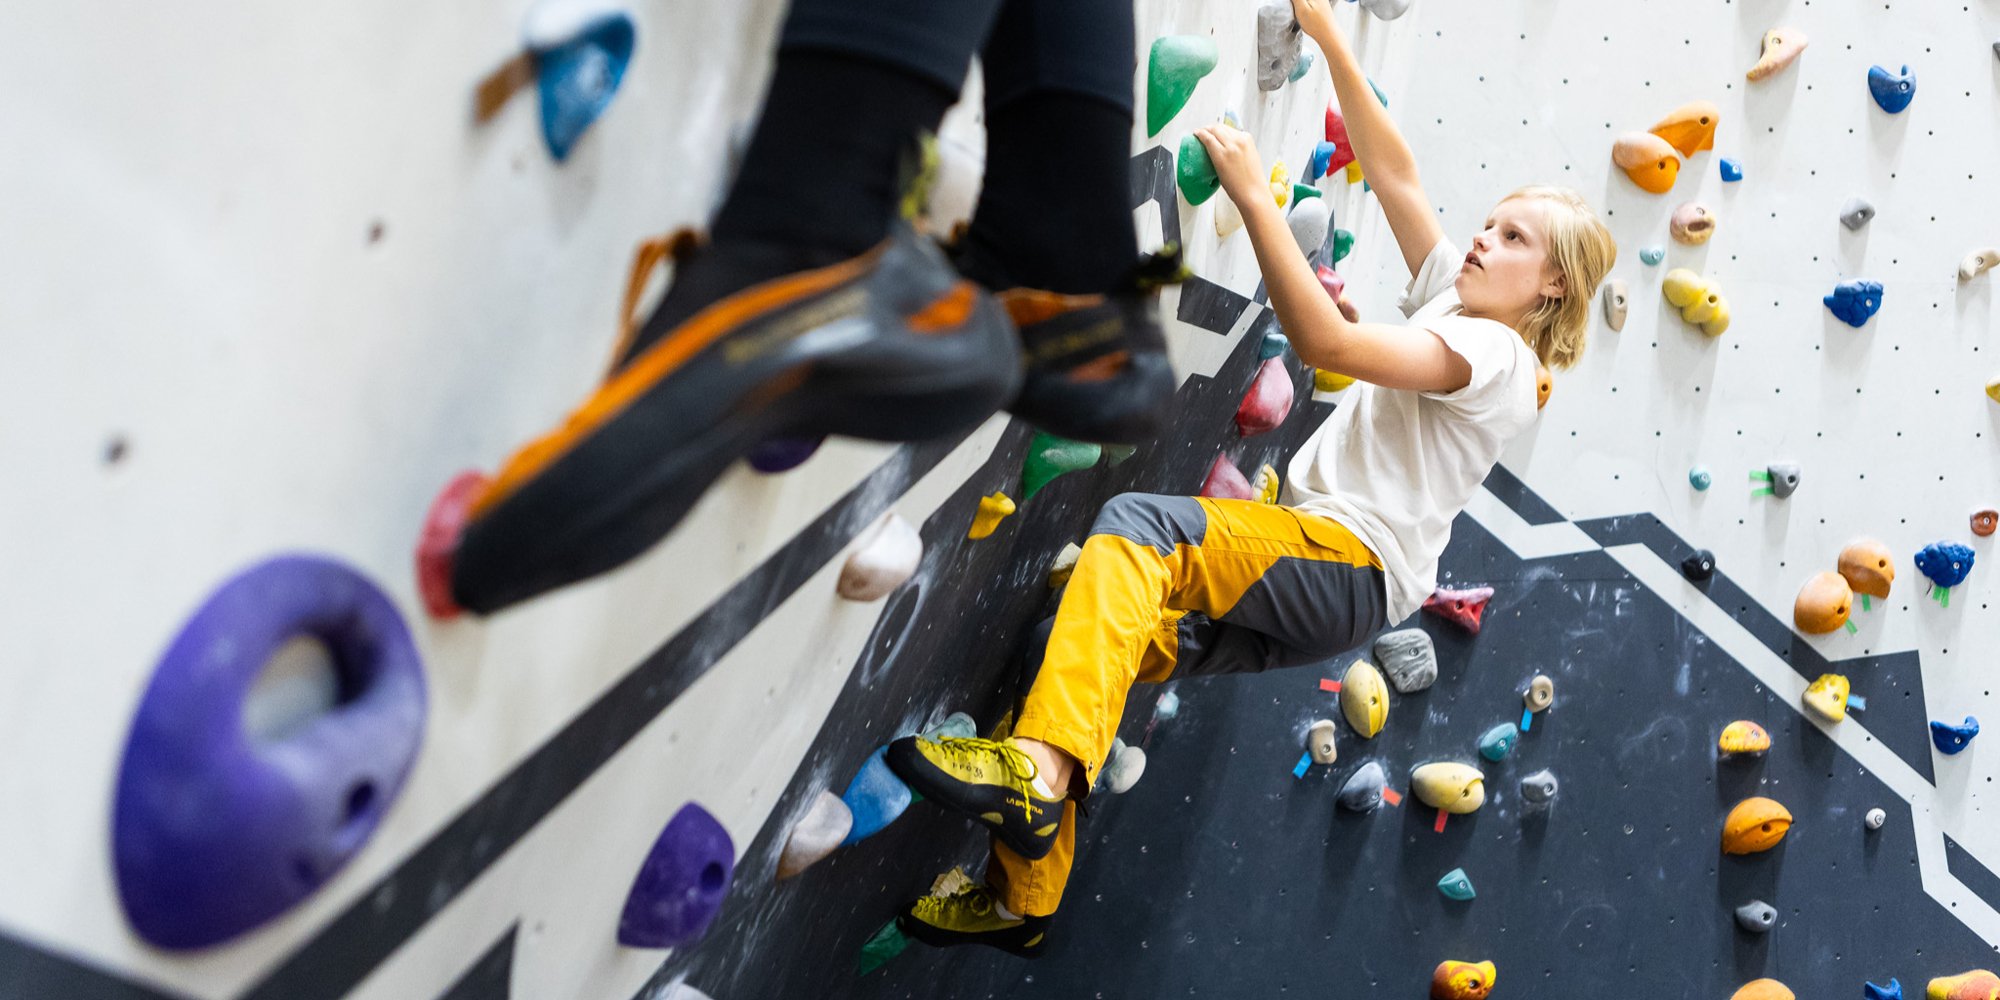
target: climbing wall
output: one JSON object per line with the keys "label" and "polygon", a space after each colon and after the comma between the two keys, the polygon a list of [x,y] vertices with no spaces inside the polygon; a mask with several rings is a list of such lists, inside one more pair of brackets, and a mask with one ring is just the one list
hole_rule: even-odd
{"label": "climbing wall", "polygon": [[[1443,670],[1432,690],[1395,701],[1376,741],[1340,731],[1340,762],[1293,775],[1308,722],[1337,712],[1319,683],[1346,666],[1176,684],[1172,719],[1142,690],[1123,731],[1151,760],[1132,792],[1097,799],[1083,829],[1082,865],[1044,960],[914,949],[865,978],[855,972],[860,944],[940,870],[981,863],[983,838],[929,805],[784,884],[771,880],[786,831],[818,790],[839,791],[880,743],[961,710],[990,726],[1017,693],[1024,639],[1052,605],[1044,574],[1105,499],[1124,490],[1191,493],[1220,453],[1248,474],[1289,454],[1340,397],[1313,398],[1309,371],[1288,358],[1298,402],[1279,430],[1242,440],[1229,420],[1273,329],[1246,242],[1175,196],[1171,150],[1192,126],[1231,112],[1297,174],[1318,137],[1330,86],[1316,73],[1269,95],[1255,89],[1253,19],[1236,3],[1143,0],[1138,36],[1210,35],[1222,61],[1158,138],[1133,134],[1133,215],[1147,244],[1180,239],[1199,278],[1167,294],[1183,422],[1129,458],[1057,478],[984,540],[965,538],[979,496],[1018,489],[1031,429],[999,418],[961,438],[899,448],[838,441],[782,477],[734,469],[664,543],[627,568],[484,622],[431,623],[417,598],[410,553],[430,499],[459,469],[489,466],[584,395],[612,347],[633,246],[708,215],[766,75],[781,3],[638,6],[636,53],[614,103],[560,164],[544,148],[531,93],[474,122],[472,87],[520,50],[525,3],[332,9],[53,5],[14,11],[12,132],[42,141],[6,165],[0,197],[21,238],[2,245],[18,347],[0,374],[0,448],[23,473],[0,482],[2,672],[0,787],[0,997],[664,997],[682,982],[716,997],[1273,995],[1292,989],[1416,997],[1438,959],[1495,960],[1503,995],[1724,996],[1744,979],[1773,974],[1810,997],[1972,968],[2000,941],[2000,851],[1979,795],[2000,765],[1983,742],[1949,758],[1931,751],[1926,720],[1995,715],[1979,658],[2000,632],[1983,561],[1942,605],[1908,557],[1937,539],[1971,542],[1968,512],[2000,501],[1983,346],[1996,327],[1994,275],[1958,282],[1959,258],[2000,241],[1998,8],[1989,3],[1848,10],[1797,2],[1473,3],[1425,0],[1386,24],[1343,4],[1339,15],[1415,149],[1448,234],[1463,244],[1499,195],[1534,180],[1577,186],[1611,223],[1632,302],[1622,333],[1604,330],[1457,525],[1446,575],[1500,591],[1476,639],[1429,618]],[[120,760],[156,663],[209,594],[252,563],[289,551],[338,557],[386,592],[409,625],[429,692],[415,765],[363,849],[297,906],[226,944],[179,953],[149,947],[122,915],[108,847]],[[674,952],[618,945],[619,911],[654,838],[688,801],[711,811],[735,842],[735,882],[705,939]],[[1356,763],[1465,758],[1537,671],[1557,680],[1557,703],[1490,774],[1491,804],[1439,831],[1415,800],[1365,816],[1335,811],[1332,794]],[[1858,535],[1881,537],[1901,559],[1896,592],[1828,638],[1790,628],[1792,596]],[[1715,151],[1694,155],[1671,195],[1641,193],[1609,163],[1611,140],[1697,98],[1721,108]],[[1368,195],[1335,178],[1320,184],[1358,249],[1341,267],[1366,318],[1387,319],[1407,274]],[[920,528],[926,555],[913,579],[878,604],[839,601],[833,585],[855,536],[889,509]],[[1746,860],[1716,851],[1722,813],[1750,793],[1783,800],[1797,820],[1784,847]],[[1711,276],[1731,298],[1733,328],[1710,340],[1659,303],[1669,267]],[[975,84],[946,127],[946,215],[970,202],[981,152]],[[1801,714],[1800,691],[1827,671],[1846,673],[1867,706],[1836,727]],[[1743,81],[1764,30],[1781,23],[1813,37],[1798,64],[1762,84]],[[308,648],[253,697],[252,714],[291,711],[325,669]],[[1883,282],[1883,309],[1860,330],[1835,320],[1819,299],[1850,276]],[[1762,721],[1775,743],[1762,762],[1716,762],[1714,736],[1737,717]],[[1917,72],[1916,101],[1891,117],[1867,96],[1874,63]],[[1722,220],[1705,247],[1675,245],[1666,217],[1697,198]],[[1752,497],[1747,474],[1784,460],[1804,469],[1794,496]],[[1552,809],[1524,810],[1514,784],[1540,766],[1563,781]],[[1778,908],[1770,935],[1738,932],[1729,912],[1754,897]],[[1696,586],[1676,570],[1694,547],[1713,550],[1720,572]],[[1433,885],[1463,867],[1479,896],[1453,903]],[[1858,232],[1836,219],[1857,194],[1879,210]],[[1743,181],[1723,184],[1716,157],[1741,161]]]}

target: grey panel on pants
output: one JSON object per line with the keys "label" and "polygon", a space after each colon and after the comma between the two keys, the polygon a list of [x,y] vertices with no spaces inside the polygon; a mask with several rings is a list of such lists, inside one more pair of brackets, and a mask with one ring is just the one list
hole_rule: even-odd
{"label": "grey panel on pants", "polygon": [[1206,536],[1207,514],[1194,497],[1126,493],[1115,496],[1104,505],[1092,526],[1090,534],[1112,534],[1154,548],[1163,558],[1172,555],[1179,544],[1199,544]]}
{"label": "grey panel on pants", "polygon": [[1285,558],[1272,565],[1220,621],[1192,612],[1182,618],[1179,629],[1180,647],[1174,677],[1254,672],[1320,662],[1361,645],[1386,625],[1385,575],[1379,569],[1331,561]]}

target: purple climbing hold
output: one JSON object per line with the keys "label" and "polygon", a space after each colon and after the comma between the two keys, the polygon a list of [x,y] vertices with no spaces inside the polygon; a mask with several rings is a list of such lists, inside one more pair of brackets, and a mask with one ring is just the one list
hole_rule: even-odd
{"label": "purple climbing hold", "polygon": [[758,472],[769,474],[787,471],[804,463],[824,442],[824,437],[810,438],[775,438],[761,443],[748,454],[747,461]]}
{"label": "purple climbing hold", "polygon": [[619,943],[628,947],[658,949],[681,947],[702,937],[717,914],[733,878],[734,846],[725,828],[702,807],[690,801],[674,816],[658,837],[636,876],[622,913],[617,934]]}
{"label": "purple climbing hold", "polygon": [[[189,620],[159,661],[133,721],[119,774],[112,820],[112,853],[121,901],[135,931],[161,949],[193,949],[221,943],[275,917],[315,892],[361,849],[400,790],[423,737],[426,696],[419,655],[393,602],[357,571],[327,558],[295,555],[269,559],[228,580]],[[274,654],[295,638],[317,640],[330,655],[341,698],[334,707],[270,735],[246,731],[245,703]]]}
{"label": "purple climbing hold", "polygon": [[841,796],[853,816],[851,829],[841,845],[850,845],[878,832],[902,814],[913,801],[913,792],[889,768],[884,758],[887,746],[876,749],[864,763]]}

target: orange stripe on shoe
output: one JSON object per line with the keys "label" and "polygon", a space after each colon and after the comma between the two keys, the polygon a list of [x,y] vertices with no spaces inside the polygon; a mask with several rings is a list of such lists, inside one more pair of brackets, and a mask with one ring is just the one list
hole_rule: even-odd
{"label": "orange stripe on shoe", "polygon": [[791,275],[755,286],[714,303],[653,344],[599,388],[560,428],[530,442],[514,454],[469,508],[469,517],[482,516],[654,385],[697,354],[750,319],[837,286],[867,271],[882,253],[882,245],[859,257],[825,268]]}
{"label": "orange stripe on shoe", "polygon": [[1128,351],[1120,350],[1111,352],[1071,368],[1065,375],[1065,380],[1072,383],[1093,383],[1107,381],[1117,376],[1129,366],[1130,356]]}
{"label": "orange stripe on shoe", "polygon": [[1038,290],[1018,288],[1000,293],[998,297],[1017,327],[1024,327],[1046,321],[1062,314],[1100,305],[1106,300],[1102,294],[1084,295],[1066,295]]}
{"label": "orange stripe on shoe", "polygon": [[961,326],[970,315],[977,300],[976,290],[971,282],[962,280],[908,320],[907,324],[913,332],[921,334],[937,333]]}

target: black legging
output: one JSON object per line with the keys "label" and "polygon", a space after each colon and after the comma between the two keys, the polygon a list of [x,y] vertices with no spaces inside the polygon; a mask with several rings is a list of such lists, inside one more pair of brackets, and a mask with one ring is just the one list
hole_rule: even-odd
{"label": "black legging", "polygon": [[1130,114],[1132,109],[1135,30],[1130,0],[795,0],[780,39],[780,49],[814,49],[867,57],[899,66],[955,91],[962,87],[972,54],[982,55],[986,107],[990,114],[1029,94],[1044,91],[1066,91],[1099,98]]}

